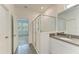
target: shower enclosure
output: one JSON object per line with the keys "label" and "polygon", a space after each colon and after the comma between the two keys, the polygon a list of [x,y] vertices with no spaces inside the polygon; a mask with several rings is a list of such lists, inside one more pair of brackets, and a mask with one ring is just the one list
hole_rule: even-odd
{"label": "shower enclosure", "polygon": [[52,16],[44,15],[41,15],[37,16],[37,17],[34,21],[33,19],[32,26],[32,43],[38,54],[39,53],[50,53],[49,48],[50,48],[49,45],[49,38],[48,40],[49,36],[49,33],[53,33],[56,32],[56,17]]}

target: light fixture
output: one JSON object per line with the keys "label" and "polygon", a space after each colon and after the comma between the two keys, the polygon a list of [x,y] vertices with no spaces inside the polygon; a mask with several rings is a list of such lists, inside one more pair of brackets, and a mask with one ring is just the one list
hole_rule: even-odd
{"label": "light fixture", "polygon": [[43,7],[41,7],[41,10],[45,8]]}

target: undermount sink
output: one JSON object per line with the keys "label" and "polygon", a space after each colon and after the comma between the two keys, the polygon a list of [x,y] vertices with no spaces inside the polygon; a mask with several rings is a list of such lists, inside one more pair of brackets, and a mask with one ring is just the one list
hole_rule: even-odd
{"label": "undermount sink", "polygon": [[66,38],[61,37],[60,39],[66,40],[70,40],[72,39]]}
{"label": "undermount sink", "polygon": [[61,37],[57,36],[57,38],[61,38],[60,39],[72,41],[73,40],[69,38]]}

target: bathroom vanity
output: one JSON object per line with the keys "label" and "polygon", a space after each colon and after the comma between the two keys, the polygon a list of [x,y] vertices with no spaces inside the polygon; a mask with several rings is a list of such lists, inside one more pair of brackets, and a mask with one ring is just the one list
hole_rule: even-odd
{"label": "bathroom vanity", "polygon": [[75,37],[68,37],[63,34],[64,35],[56,35],[50,34],[50,38],[51,36],[50,41],[50,53],[53,54],[70,54],[79,53],[79,39]]}

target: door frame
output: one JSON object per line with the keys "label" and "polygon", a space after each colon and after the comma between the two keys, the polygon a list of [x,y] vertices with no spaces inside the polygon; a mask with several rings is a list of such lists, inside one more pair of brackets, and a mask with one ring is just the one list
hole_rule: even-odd
{"label": "door frame", "polygon": [[14,25],[13,16],[11,14],[11,38],[12,36],[11,45],[11,51],[13,55],[14,53]]}

